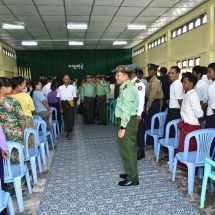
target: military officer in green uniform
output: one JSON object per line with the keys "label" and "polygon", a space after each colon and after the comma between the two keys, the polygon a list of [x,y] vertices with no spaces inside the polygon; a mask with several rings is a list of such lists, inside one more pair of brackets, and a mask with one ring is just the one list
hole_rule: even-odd
{"label": "military officer in green uniform", "polygon": [[96,87],[97,103],[97,107],[98,109],[100,122],[99,125],[104,124],[102,125],[107,125],[107,105],[109,102],[109,93],[108,84],[106,82],[102,81],[102,76],[98,75],[94,78],[96,78],[97,85]]}
{"label": "military officer in green uniform", "polygon": [[120,65],[112,72],[116,72],[116,78],[117,82],[120,86],[120,93],[118,99],[117,97],[117,102],[115,111],[115,115],[117,119],[118,143],[122,158],[124,167],[125,173],[119,176],[125,180],[119,182],[118,185],[123,186],[127,186],[138,185],[139,183],[137,167],[137,145],[136,141],[138,126],[137,114],[138,106],[138,93],[134,84],[129,79],[131,73],[134,69],[126,65]]}
{"label": "military officer in green uniform", "polygon": [[84,84],[83,85],[81,91],[81,102],[86,104],[85,105],[86,110],[85,112],[86,116],[85,114],[86,123],[87,125],[92,124],[94,124],[94,102],[96,94],[96,89],[95,84],[91,81],[93,80],[93,76],[92,75],[88,75],[87,77],[86,75],[86,81],[88,81]]}

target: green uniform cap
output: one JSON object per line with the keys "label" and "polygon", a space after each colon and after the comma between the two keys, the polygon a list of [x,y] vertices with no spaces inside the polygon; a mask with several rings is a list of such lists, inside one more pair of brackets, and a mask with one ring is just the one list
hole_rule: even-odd
{"label": "green uniform cap", "polygon": [[122,72],[129,73],[134,71],[135,70],[131,67],[126,65],[120,65],[116,67],[117,68],[112,71],[113,72]]}

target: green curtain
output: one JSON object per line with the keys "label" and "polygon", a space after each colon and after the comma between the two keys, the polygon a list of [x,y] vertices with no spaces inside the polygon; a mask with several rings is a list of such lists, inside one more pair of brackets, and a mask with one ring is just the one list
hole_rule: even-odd
{"label": "green curtain", "polygon": [[[36,79],[40,78],[44,84],[46,81],[42,78],[49,76],[56,77],[56,81],[61,82],[64,74],[69,74],[71,79],[77,78],[80,80],[89,74],[93,75],[100,74],[104,74],[108,76],[114,76],[111,72],[118,65],[128,64],[132,63],[132,53],[131,49],[107,50],[100,50],[51,50],[29,51],[18,50],[16,51],[17,61],[17,66],[20,67],[30,68],[32,75],[32,79]],[[80,65],[79,67],[74,67]]]}

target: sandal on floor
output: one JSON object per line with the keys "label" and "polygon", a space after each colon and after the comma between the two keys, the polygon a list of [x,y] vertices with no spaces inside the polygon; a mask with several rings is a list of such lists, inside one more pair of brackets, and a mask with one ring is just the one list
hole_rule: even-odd
{"label": "sandal on floor", "polygon": [[152,145],[146,145],[146,149],[152,149]]}
{"label": "sandal on floor", "polygon": [[68,138],[68,140],[72,140],[72,133],[69,133],[68,136],[67,140]]}
{"label": "sandal on floor", "polygon": [[161,160],[169,161],[169,156],[163,156],[162,155]]}

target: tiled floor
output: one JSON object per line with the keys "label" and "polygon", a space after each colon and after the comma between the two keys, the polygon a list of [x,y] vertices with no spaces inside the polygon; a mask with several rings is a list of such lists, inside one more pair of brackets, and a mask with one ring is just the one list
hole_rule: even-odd
{"label": "tiled floor", "polygon": [[[198,214],[188,202],[188,201],[202,214],[214,214],[215,210],[214,201],[215,195],[208,191],[205,205],[206,209],[199,209],[199,202],[202,180],[196,179],[194,194],[192,197],[187,194],[187,182],[182,172],[177,173],[176,182],[171,182],[171,174],[165,161],[161,161],[157,164],[155,161],[152,150],[146,152],[147,161],[144,159],[138,162],[140,181],[140,185],[132,188],[121,188],[116,184],[119,180],[118,175],[123,169],[117,147],[115,128],[111,123],[107,126],[91,125],[87,126],[80,123],[80,117],[78,117],[75,128],[73,141],[68,142],[65,138],[63,133],[59,139],[58,146],[53,159],[51,170],[50,168],[53,153],[51,153],[51,158],[48,159],[48,163],[42,174],[38,176],[38,185],[34,186],[32,195],[24,194],[25,213],[15,213],[17,214],[57,214],[56,211],[60,214],[143,214]],[[43,197],[41,197],[48,172],[48,179]],[[63,207],[59,210],[58,206],[59,200]],[[15,209],[17,211],[16,204],[16,200],[13,198]],[[172,203],[176,209],[174,212],[171,207]],[[39,204],[41,198],[41,202],[38,213],[37,212]],[[181,192],[175,191],[174,186]],[[165,177],[164,179],[159,172]]]}

